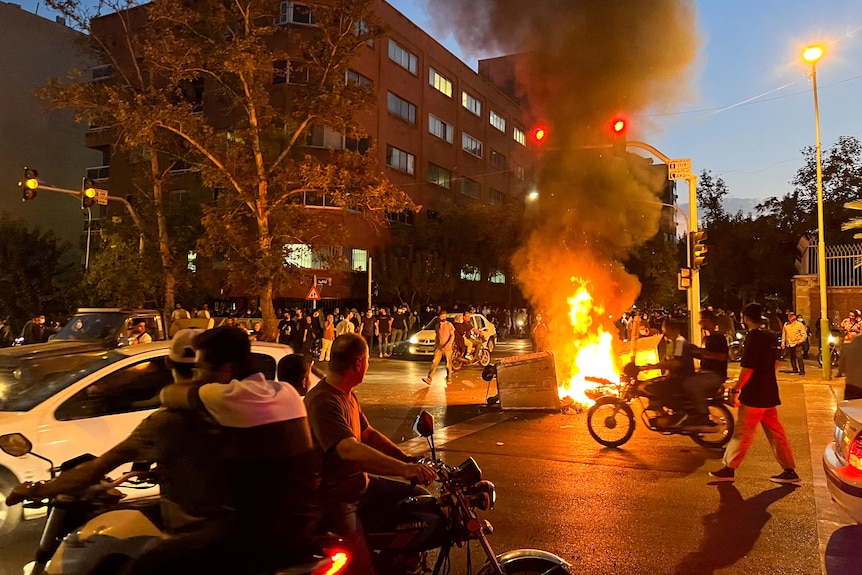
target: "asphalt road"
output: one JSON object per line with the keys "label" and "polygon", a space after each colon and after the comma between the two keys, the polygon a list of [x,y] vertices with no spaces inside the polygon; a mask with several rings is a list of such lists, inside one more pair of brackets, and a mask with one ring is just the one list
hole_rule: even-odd
{"label": "asphalt road", "polygon": [[[574,565],[572,572],[587,575],[633,574],[686,575],[713,574],[847,575],[860,572],[862,530],[850,524],[824,493],[825,488],[818,479],[819,453],[829,439],[829,401],[822,405],[814,426],[814,398],[832,397],[832,388],[816,381],[781,379],[782,416],[797,457],[797,469],[804,483],[799,487],[778,486],[767,479],[778,471],[764,437],[759,435],[732,484],[709,485],[706,472],[720,466],[721,451],[703,449],[685,437],[663,436],[638,427],[631,441],[620,449],[606,449],[592,441],[586,430],[585,414],[512,411],[484,406],[488,387],[478,367],[465,368],[445,387],[441,368],[430,387],[421,382],[430,362],[373,359],[367,380],[357,391],[372,425],[416,454],[428,451],[423,440],[413,437],[412,421],[423,408],[433,412],[437,426],[436,442],[442,457],[452,465],[474,456],[487,478],[497,484],[497,507],[482,515],[495,526],[491,541],[497,553],[518,548],[541,548],[559,555]],[[38,534],[38,522],[30,522],[14,540],[0,541],[0,573],[20,573],[20,566],[32,556]],[[501,345],[495,356],[523,353],[525,341]],[[473,547],[474,570],[482,561],[480,549]],[[455,559],[452,573],[465,573],[462,560]],[[834,550],[824,563],[821,558],[830,546]]]}

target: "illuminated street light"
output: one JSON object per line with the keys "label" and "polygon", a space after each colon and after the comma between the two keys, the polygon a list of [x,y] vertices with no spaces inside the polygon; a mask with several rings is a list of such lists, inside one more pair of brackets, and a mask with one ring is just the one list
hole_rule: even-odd
{"label": "illuminated street light", "polygon": [[827,381],[831,379],[831,361],[829,361],[829,343],[830,329],[827,308],[827,288],[824,225],[823,191],[822,174],[821,145],[818,93],[817,89],[816,64],[823,55],[823,48],[819,46],[809,46],[802,52],[803,59],[811,64],[811,75],[813,87],[816,137],[816,168],[818,223],[818,279],[820,287],[820,308],[821,312],[820,323],[821,340],[819,344],[823,361],[823,378]]}
{"label": "illuminated street light", "polygon": [[528,200],[533,201],[537,200],[539,197],[539,192],[535,190],[532,190],[528,195]]}

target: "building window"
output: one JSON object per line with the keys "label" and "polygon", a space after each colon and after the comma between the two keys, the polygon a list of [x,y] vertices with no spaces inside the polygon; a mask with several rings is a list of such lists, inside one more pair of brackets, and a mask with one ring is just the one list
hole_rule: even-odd
{"label": "building window", "polygon": [[415,156],[407,152],[394,147],[390,145],[387,145],[386,160],[386,164],[391,167],[398,170],[413,175],[415,168]]}
{"label": "building window", "polygon": [[390,39],[389,42],[388,54],[389,58],[416,76],[418,68],[418,58],[413,54],[398,44],[394,40]]}
{"label": "building window", "polygon": [[482,151],[483,146],[482,142],[474,138],[465,132],[462,132],[462,148],[467,152],[479,158],[482,158],[483,149]]}
{"label": "building window", "polygon": [[361,272],[366,270],[367,268],[368,257],[367,250],[357,249],[352,249],[351,258],[351,271]]}
{"label": "building window", "polygon": [[479,269],[471,265],[467,264],[462,267],[460,272],[460,276],[461,280],[478,282],[481,281],[481,274]]}
{"label": "building window", "polygon": [[314,25],[315,23],[311,7],[306,4],[299,3],[291,1],[281,1],[279,7],[279,13],[275,21],[275,25],[280,25],[292,23]]}
{"label": "building window", "polygon": [[426,219],[429,221],[439,221],[440,217],[440,215],[438,211],[428,209],[430,210],[426,210]]}
{"label": "building window", "polygon": [[401,98],[389,91],[387,101],[388,107],[388,111],[398,117],[412,124],[416,124],[416,106],[408,101]]}
{"label": "building window", "polygon": [[513,161],[511,171],[516,179],[523,181],[525,177],[525,172],[524,167],[520,165]]}
{"label": "building window", "polygon": [[506,276],[500,271],[498,270],[491,274],[489,278],[490,283],[495,284],[506,284]]}
{"label": "building window", "polygon": [[450,124],[448,124],[430,113],[429,115],[429,132],[439,138],[451,143],[453,142],[454,134],[454,127]]}
{"label": "building window", "polygon": [[467,196],[478,199],[480,194],[480,187],[479,183],[474,180],[467,178],[463,178],[461,185],[461,193]]}
{"label": "building window", "polygon": [[352,138],[345,138],[344,143],[344,148],[350,151],[359,153],[361,155],[365,155],[370,147],[371,145],[371,141],[370,137],[358,138],[360,139]]}
{"label": "building window", "polygon": [[447,189],[451,189],[451,181],[452,171],[432,163],[428,163],[428,181],[434,184]]}
{"label": "building window", "polygon": [[346,84],[355,83],[362,87],[366,88],[370,88],[372,85],[372,81],[368,78],[364,76],[353,70],[348,70],[346,73]]}
{"label": "building window", "polygon": [[475,115],[481,117],[481,102],[475,98],[465,91],[462,91],[462,106]]}
{"label": "building window", "polygon": [[506,156],[492,149],[490,152],[490,162],[493,167],[503,170],[505,170],[507,165]]}
{"label": "building window", "polygon": [[513,139],[522,146],[526,146],[526,137],[524,132],[517,127],[513,127]]}
{"label": "building window", "polygon": [[414,225],[414,212],[408,210],[399,213],[387,212],[385,214],[387,220],[392,223],[400,223],[411,226]]}
{"label": "building window", "polygon": [[503,192],[493,189],[489,189],[489,199],[490,203],[499,205],[504,203],[505,199]]}
{"label": "building window", "polygon": [[187,201],[190,197],[189,191],[185,189],[178,189],[176,190],[170,190],[171,198],[176,202],[182,202]]}
{"label": "building window", "polygon": [[103,80],[109,78],[113,75],[114,70],[112,65],[107,64],[105,65],[95,66],[91,72],[93,81]]}
{"label": "building window", "polygon": [[452,97],[452,82],[434,69],[435,68],[429,68],[429,84],[445,95],[450,98]]}
{"label": "building window", "polygon": [[490,123],[493,127],[502,132],[505,133],[506,129],[506,120],[491,109],[490,114]]}
{"label": "building window", "polygon": [[310,147],[336,149],[342,149],[344,146],[344,138],[339,132],[327,126],[319,125],[312,125],[306,138],[306,146]]}
{"label": "building window", "polygon": [[286,244],[283,249],[285,267],[312,268],[314,261],[314,254],[308,245],[304,244]]}

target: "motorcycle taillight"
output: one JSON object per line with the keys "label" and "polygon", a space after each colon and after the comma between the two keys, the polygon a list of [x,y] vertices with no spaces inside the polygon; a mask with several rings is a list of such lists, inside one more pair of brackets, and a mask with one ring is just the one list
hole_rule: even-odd
{"label": "motorcycle taillight", "polygon": [[349,562],[349,553],[344,549],[334,548],[324,550],[328,561],[323,564],[313,571],[312,575],[335,575],[340,573],[344,573]]}
{"label": "motorcycle taillight", "polygon": [[862,433],[859,433],[850,443],[848,451],[848,455],[847,459],[850,466],[862,471]]}

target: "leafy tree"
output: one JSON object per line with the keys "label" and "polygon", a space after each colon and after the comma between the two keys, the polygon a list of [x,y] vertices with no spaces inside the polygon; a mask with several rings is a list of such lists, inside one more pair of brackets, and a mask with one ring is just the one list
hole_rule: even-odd
{"label": "leafy tree", "polygon": [[640,307],[646,309],[657,306],[667,308],[684,301],[683,292],[678,289],[677,282],[676,270],[680,268],[684,259],[685,243],[669,241],[660,233],[638,246],[625,263],[625,270],[637,276],[641,286],[641,291],[637,302]]}
{"label": "leafy tree", "polygon": [[98,306],[117,306],[135,308],[154,306],[159,299],[162,282],[148,271],[158,266],[156,262],[148,262],[146,258],[155,259],[155,255],[140,252],[137,245],[118,235],[106,237],[101,248],[91,259],[89,269],[82,282],[82,292],[88,295],[88,304]]}
{"label": "leafy tree", "polygon": [[70,310],[77,306],[79,292],[68,287],[78,285],[80,278],[79,266],[68,243],[64,243],[50,231],[42,232],[39,228],[29,229],[22,220],[14,220],[4,213],[0,218],[0,268],[3,272],[0,282],[0,318],[8,318],[14,329],[20,330],[27,320],[41,313],[56,319],[64,319]]}
{"label": "leafy tree", "polygon": [[457,283],[456,277],[452,275],[446,262],[437,252],[412,245],[392,245],[384,251],[381,258],[376,261],[382,262],[375,269],[375,277],[381,287],[381,295],[385,298],[390,298],[397,302],[405,302],[414,310],[417,305],[449,299]]}

